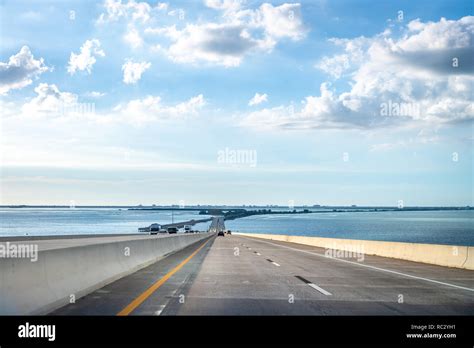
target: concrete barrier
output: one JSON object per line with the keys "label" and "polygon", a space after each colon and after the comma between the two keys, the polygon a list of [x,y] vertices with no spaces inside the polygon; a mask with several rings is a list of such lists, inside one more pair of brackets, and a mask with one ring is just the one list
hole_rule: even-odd
{"label": "concrete barrier", "polygon": [[[116,280],[147,266],[172,253],[211,236],[211,232],[197,234],[181,234],[165,236],[142,236],[123,238],[118,241],[112,239],[94,243],[89,239],[81,240],[79,244],[71,247],[65,247],[59,243],[60,247],[51,247],[52,241],[48,241],[47,247],[39,250],[37,261],[33,262],[27,258],[0,258],[0,315],[45,314],[69,303],[72,295],[77,299]],[[28,244],[34,244],[35,240],[29,240]]]}
{"label": "concrete barrier", "polygon": [[360,240],[343,239],[316,237],[269,234],[241,233],[235,233],[236,234],[271,240],[288,242],[307,245],[329,249],[348,251],[359,251],[367,255],[375,255],[384,257],[400,259],[442,266],[474,270],[474,247],[464,246],[412,243],[380,241]]}

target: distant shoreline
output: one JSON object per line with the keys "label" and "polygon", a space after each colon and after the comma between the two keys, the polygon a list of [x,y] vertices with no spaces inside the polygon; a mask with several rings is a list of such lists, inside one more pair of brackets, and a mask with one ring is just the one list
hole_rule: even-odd
{"label": "distant shoreline", "polygon": [[313,213],[322,212],[349,212],[372,211],[376,212],[383,211],[426,211],[449,210],[474,210],[474,207],[468,206],[406,206],[402,208],[395,206],[321,206],[294,206],[294,207],[270,205],[266,206],[233,206],[217,205],[213,206],[209,205],[189,206],[184,207],[174,206],[152,206],[130,205],[123,206],[121,205],[96,206],[92,205],[77,205],[73,207],[66,205],[0,205],[0,208],[10,208],[14,209],[31,208],[45,208],[66,209],[77,208],[100,209],[122,209],[148,211],[169,211],[173,210],[188,211],[198,211],[211,209],[216,210],[233,210],[237,209],[250,210],[263,209],[267,210],[278,209],[282,209],[288,211],[306,209]]}

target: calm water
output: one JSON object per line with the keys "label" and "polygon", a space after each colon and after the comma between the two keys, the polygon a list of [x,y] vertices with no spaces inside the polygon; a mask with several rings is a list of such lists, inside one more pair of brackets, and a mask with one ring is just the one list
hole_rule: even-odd
{"label": "calm water", "polygon": [[[134,211],[104,208],[94,209],[74,208],[76,209],[28,208],[15,209],[1,208],[0,213],[0,236],[50,235],[79,234],[118,234],[137,233],[139,227],[146,227],[153,223],[167,224],[172,222],[172,211]],[[194,219],[201,219],[209,217],[196,212],[181,211],[174,211],[174,223]],[[208,224],[195,224],[194,229],[207,230]]]}
{"label": "calm water", "polygon": [[331,213],[298,215],[278,215],[254,216],[226,222],[226,228],[246,232],[284,234],[294,235],[357,239],[410,242],[437,244],[467,245],[474,246],[474,211],[460,211],[386,212]]}
{"label": "calm water", "polygon": [[[226,227],[234,231],[345,238],[444,244],[467,245],[474,246],[474,211],[439,211],[409,212],[398,212],[328,213],[321,214],[253,216],[226,222]],[[48,235],[81,234],[136,233],[138,227],[144,227],[156,222],[163,224],[171,222],[171,211],[133,211],[113,209],[48,209],[32,209],[28,208],[14,209],[2,208],[0,212],[0,236]],[[198,212],[174,211],[174,222],[203,218]],[[206,230],[209,224],[197,224],[194,229]]]}

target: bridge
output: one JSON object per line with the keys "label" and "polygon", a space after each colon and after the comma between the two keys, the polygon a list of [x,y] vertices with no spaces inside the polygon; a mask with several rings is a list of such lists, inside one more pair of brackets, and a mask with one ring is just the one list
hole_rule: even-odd
{"label": "bridge", "polygon": [[[455,268],[395,258],[364,254],[328,257],[326,248],[280,240],[267,239],[248,234],[217,236],[216,232],[224,228],[224,220],[217,216],[211,223],[210,232],[159,236],[123,236],[47,239],[33,241],[39,246],[38,261],[0,259],[0,269],[5,278],[0,287],[0,314],[103,315],[360,315],[474,315],[474,280],[472,266],[472,247],[459,247],[459,255],[446,258],[440,256],[450,254],[451,246],[429,246],[432,255],[425,255],[443,263],[456,262]],[[417,247],[418,254],[423,253],[423,245],[414,246],[410,243],[396,243],[388,249]],[[383,249],[382,242],[370,242]]]}
{"label": "bridge", "polygon": [[[324,257],[324,249],[283,242],[268,241],[240,235],[222,237],[212,236],[204,241],[188,247],[152,265],[108,285],[86,296],[75,303],[64,306],[51,314],[60,315],[88,315],[95,314],[118,315],[398,315],[417,315],[421,314],[442,315],[474,315],[474,280],[472,271],[423,264],[368,255],[363,264],[358,264],[356,259],[343,261]],[[161,281],[170,275],[166,283]]]}
{"label": "bridge", "polygon": [[[203,219],[194,220],[196,219],[194,219],[182,222],[158,225],[160,226],[164,229],[171,228],[176,228],[178,229],[183,228],[186,226],[193,226],[199,223],[204,223],[213,220],[213,218],[207,218]],[[156,224],[153,224],[147,227],[138,228],[139,233],[140,232],[149,232],[151,231],[151,227]]]}
{"label": "bridge", "polygon": [[212,221],[208,230],[209,232],[213,233],[217,233],[225,230],[225,226],[224,221],[225,220],[224,216],[218,216],[212,218]]}

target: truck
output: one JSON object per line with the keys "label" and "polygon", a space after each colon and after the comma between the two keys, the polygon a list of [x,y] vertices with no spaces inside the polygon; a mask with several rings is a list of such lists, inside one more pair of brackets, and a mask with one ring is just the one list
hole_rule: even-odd
{"label": "truck", "polygon": [[154,223],[150,225],[149,228],[151,234],[156,234],[162,229],[160,224]]}

